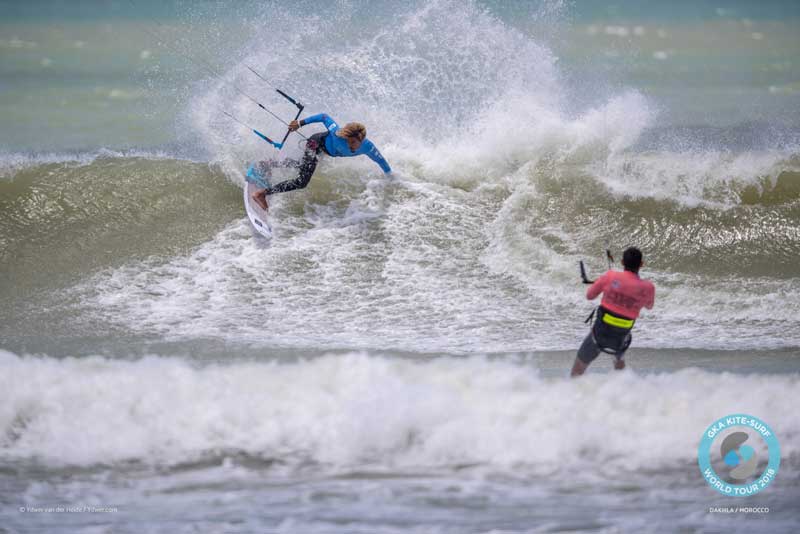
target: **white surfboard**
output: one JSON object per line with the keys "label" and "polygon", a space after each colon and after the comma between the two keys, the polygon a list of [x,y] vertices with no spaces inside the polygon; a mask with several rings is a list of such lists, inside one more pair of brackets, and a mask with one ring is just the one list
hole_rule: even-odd
{"label": "white surfboard", "polygon": [[259,170],[257,163],[249,165],[246,176],[246,185],[244,188],[244,202],[247,215],[255,231],[262,236],[268,239],[272,238],[273,233],[269,218],[268,212],[264,210],[253,200],[252,195],[255,191],[269,186],[268,178]]}

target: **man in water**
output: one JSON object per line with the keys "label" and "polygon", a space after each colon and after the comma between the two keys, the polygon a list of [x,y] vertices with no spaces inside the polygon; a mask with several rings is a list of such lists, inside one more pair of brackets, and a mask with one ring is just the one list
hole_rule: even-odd
{"label": "man in water", "polygon": [[597,316],[591,330],[580,347],[571,372],[572,377],[582,375],[591,363],[601,351],[615,355],[614,369],[620,370],[625,368],[624,354],[631,342],[631,331],[642,307],[652,310],[656,291],[652,282],[640,279],[638,273],[643,263],[642,253],[638,248],[630,247],[624,251],[622,262],[624,272],[609,270],[589,287],[586,294],[588,300],[592,300],[602,293],[601,305],[596,310]]}
{"label": "man in water", "polygon": [[326,126],[327,131],[311,135],[307,141],[304,155],[302,161],[288,160],[278,163],[283,166],[299,166],[299,172],[296,178],[279,183],[271,187],[254,192],[252,196],[254,200],[262,209],[267,210],[268,206],[265,196],[304,188],[307,186],[316,168],[318,157],[321,152],[333,157],[350,157],[360,155],[366,155],[378,164],[386,174],[391,173],[391,168],[378,150],[370,140],[366,139],[366,129],[363,124],[355,122],[349,123],[340,128],[331,117],[324,113],[312,116],[298,121],[294,119],[289,125],[289,130],[294,131],[307,124],[322,122]]}

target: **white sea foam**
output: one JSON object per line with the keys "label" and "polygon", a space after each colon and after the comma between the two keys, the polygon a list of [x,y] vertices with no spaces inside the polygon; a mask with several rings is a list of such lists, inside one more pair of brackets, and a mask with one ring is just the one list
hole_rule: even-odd
{"label": "white sea foam", "polygon": [[[479,219],[447,196],[428,191],[405,202],[386,205],[384,187],[380,184],[350,201],[346,210],[315,207],[310,214],[293,215],[278,205],[277,237],[267,251],[254,239],[245,219],[236,223],[190,254],[163,262],[158,260],[139,262],[101,273],[79,288],[91,313],[103,321],[113,320],[125,328],[175,339],[210,337],[251,342],[260,346],[397,348],[425,351],[527,350],[530,346],[530,333],[515,339],[497,318],[516,314],[522,321],[543,314],[531,295],[497,293],[479,259],[482,228]],[[437,233],[419,233],[420,218],[435,222]],[[553,346],[553,339],[542,339],[544,346]],[[378,230],[380,239],[369,239]],[[464,245],[463,235],[473,236]]]}
{"label": "white sea foam", "polygon": [[483,464],[499,470],[582,468],[619,470],[655,469],[694,462],[702,432],[714,420],[729,413],[748,413],[765,419],[780,437],[783,458],[800,453],[800,417],[786,406],[796,402],[800,376],[718,375],[692,369],[668,374],[641,376],[628,372],[577,379],[541,379],[532,368],[517,363],[479,358],[441,358],[423,362],[355,353],[288,363],[239,363],[192,366],[182,359],[151,357],[133,361],[109,360],[97,357],[58,360],[45,357],[22,357],[0,351],[2,457],[37,459],[48,463],[87,465],[132,460],[148,463],[178,463],[219,451],[237,451],[290,463],[312,461],[339,467],[376,464],[401,468]]}

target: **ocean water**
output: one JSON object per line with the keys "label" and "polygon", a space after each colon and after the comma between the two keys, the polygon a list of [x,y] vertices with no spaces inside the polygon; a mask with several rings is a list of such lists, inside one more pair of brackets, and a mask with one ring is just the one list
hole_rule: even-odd
{"label": "ocean water", "polygon": [[[0,2],[0,456],[0,532],[520,533],[525,532],[796,532],[800,515],[800,269],[800,6],[794,2],[363,2],[49,2]],[[275,239],[255,238],[241,206],[243,171],[250,160],[298,156],[302,139],[294,135],[279,154],[222,111],[279,138],[285,130],[250,97],[286,118],[294,114],[272,85],[300,99],[309,114],[326,111],[340,122],[360,119],[395,171],[390,180],[364,158],[322,161],[308,189],[272,198]],[[656,307],[638,320],[626,372],[611,372],[609,357],[600,357],[580,381],[566,378],[593,305],[585,300],[576,265],[583,258],[593,276],[607,268],[603,252],[636,244],[646,253],[642,274],[657,285]],[[769,488],[744,500],[720,495],[706,484],[696,463],[699,441],[712,421],[737,412],[766,420],[780,440],[781,469]],[[718,512],[736,506],[758,508],[758,513]]]}

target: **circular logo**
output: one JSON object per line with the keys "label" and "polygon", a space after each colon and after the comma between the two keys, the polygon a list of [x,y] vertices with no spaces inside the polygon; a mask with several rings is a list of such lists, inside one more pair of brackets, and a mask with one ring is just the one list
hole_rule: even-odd
{"label": "circular logo", "polygon": [[709,485],[723,495],[744,497],[754,495],[769,486],[777,474],[780,462],[780,450],[778,440],[771,428],[757,417],[744,414],[735,414],[722,417],[709,426],[701,439],[698,451],[698,462],[701,473]]}

